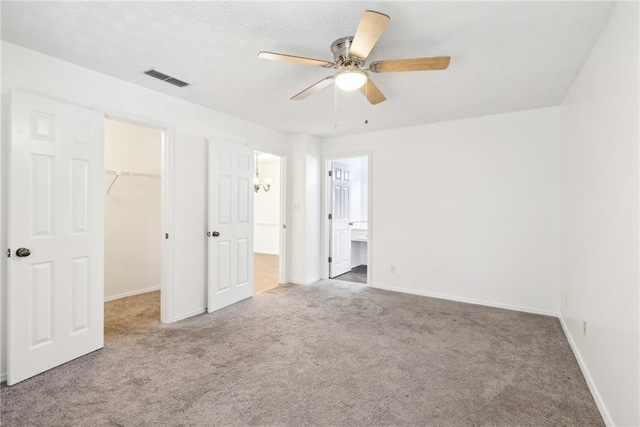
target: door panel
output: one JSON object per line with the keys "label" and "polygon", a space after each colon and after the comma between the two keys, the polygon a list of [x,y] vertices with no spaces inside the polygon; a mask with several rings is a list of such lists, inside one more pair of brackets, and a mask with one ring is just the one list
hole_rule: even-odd
{"label": "door panel", "polygon": [[332,175],[331,179],[332,195],[332,218],[330,222],[331,228],[330,256],[332,260],[330,263],[330,278],[334,278],[351,270],[351,241],[350,218],[351,176],[349,165],[336,161],[332,161]]}
{"label": "door panel", "polygon": [[[103,199],[104,116],[100,113],[14,90],[11,95],[11,135],[9,209],[9,245],[11,249],[8,272],[8,384],[11,385],[102,347],[103,343]],[[18,248],[27,248],[32,253],[23,257],[16,256]]]}
{"label": "door panel", "polygon": [[88,184],[89,180],[89,162],[85,160],[72,159],[71,176],[71,232],[75,234],[88,232],[89,192]]}
{"label": "door panel", "polygon": [[31,176],[29,193],[31,197],[30,203],[31,207],[31,237],[39,237],[51,236],[53,233],[53,206],[54,202],[53,195],[53,178],[54,160],[53,156],[32,153],[30,156],[31,160],[30,164]]}
{"label": "door panel", "polygon": [[71,260],[71,323],[72,327],[71,332],[74,333],[80,332],[88,328],[89,324],[88,319],[88,314],[90,310],[90,269],[90,261],[89,257],[80,257]]}
{"label": "door panel", "polygon": [[54,321],[53,317],[54,307],[54,291],[53,287],[54,283],[54,266],[53,262],[46,262],[44,263],[32,264],[30,273],[31,283],[31,304],[29,308],[31,324],[32,325],[30,345],[32,349],[37,346],[49,343],[53,340],[53,329]]}
{"label": "door panel", "polygon": [[212,234],[209,239],[209,262],[208,311],[212,312],[249,297],[253,296],[253,226],[253,202],[252,181],[253,159],[252,152],[248,147],[224,141],[216,140],[210,142],[209,151],[210,174],[209,179],[209,229]]}

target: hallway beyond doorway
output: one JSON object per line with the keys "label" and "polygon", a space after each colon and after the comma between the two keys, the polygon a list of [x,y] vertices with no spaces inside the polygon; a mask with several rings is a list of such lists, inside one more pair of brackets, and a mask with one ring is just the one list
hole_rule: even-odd
{"label": "hallway beyond doorway", "polygon": [[256,294],[278,286],[278,276],[279,256],[275,255],[260,253],[254,253],[254,294]]}

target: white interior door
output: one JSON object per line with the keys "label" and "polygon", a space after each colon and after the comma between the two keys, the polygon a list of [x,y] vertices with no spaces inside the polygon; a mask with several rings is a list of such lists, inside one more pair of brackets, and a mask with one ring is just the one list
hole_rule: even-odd
{"label": "white interior door", "polygon": [[351,270],[351,240],[350,219],[351,189],[351,173],[348,165],[337,161],[331,161],[332,171],[331,181],[332,201],[330,245],[330,278],[334,278]]}
{"label": "white interior door", "polygon": [[104,118],[101,113],[21,92],[11,93],[11,137],[9,211],[8,338],[8,384],[12,385],[37,374],[103,347],[103,302],[104,298],[103,267],[104,227],[103,220]]}
{"label": "white interior door", "polygon": [[253,190],[252,185],[253,151],[247,147],[224,141],[216,140],[209,143],[209,246],[208,309],[209,313],[230,305],[253,295]]}

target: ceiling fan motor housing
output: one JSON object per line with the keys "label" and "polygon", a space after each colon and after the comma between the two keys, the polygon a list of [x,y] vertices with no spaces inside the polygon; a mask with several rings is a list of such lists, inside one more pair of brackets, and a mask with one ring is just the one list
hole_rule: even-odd
{"label": "ceiling fan motor housing", "polygon": [[331,51],[334,57],[334,61],[337,65],[341,67],[346,66],[353,66],[362,67],[364,64],[364,59],[357,57],[349,55],[350,47],[353,41],[353,37],[344,37],[334,41],[331,45]]}

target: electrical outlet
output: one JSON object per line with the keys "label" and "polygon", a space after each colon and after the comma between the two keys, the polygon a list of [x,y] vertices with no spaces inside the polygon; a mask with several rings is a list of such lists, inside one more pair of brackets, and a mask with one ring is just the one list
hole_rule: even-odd
{"label": "electrical outlet", "polygon": [[391,265],[390,268],[390,272],[391,274],[395,274],[396,272],[396,265]]}
{"label": "electrical outlet", "polygon": [[587,334],[587,322],[585,321],[583,321],[583,334],[586,338]]}

